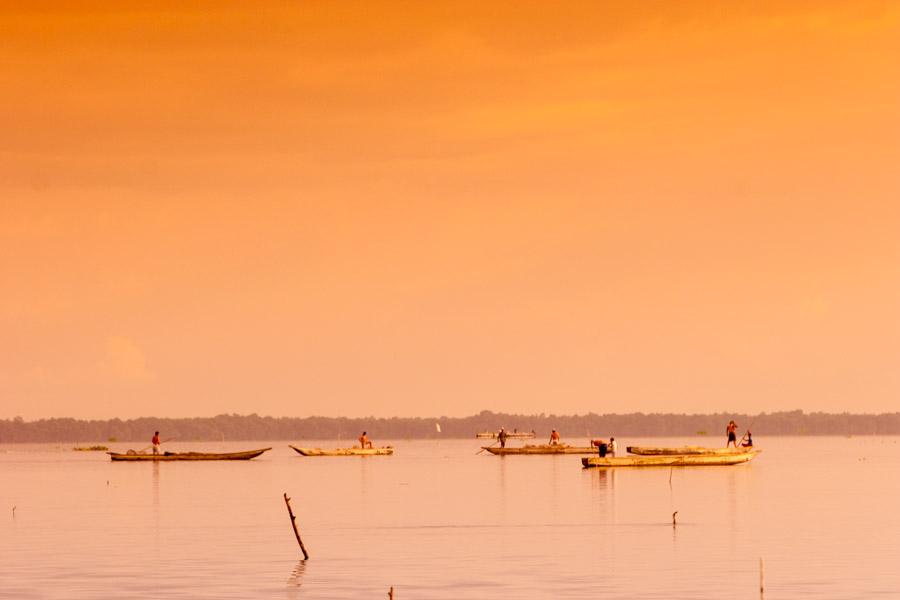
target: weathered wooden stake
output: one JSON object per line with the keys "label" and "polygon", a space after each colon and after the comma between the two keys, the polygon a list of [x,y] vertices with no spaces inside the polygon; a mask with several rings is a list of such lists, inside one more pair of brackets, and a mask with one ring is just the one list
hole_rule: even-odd
{"label": "weathered wooden stake", "polygon": [[672,515],[672,523],[673,527],[675,527],[677,523],[676,522],[676,516],[678,511],[674,511]]}
{"label": "weathered wooden stake", "polygon": [[290,499],[285,492],[284,494],[284,498],[290,518],[293,529],[298,543],[303,554],[305,560],[309,560],[309,556],[300,536],[298,528],[296,522],[296,518],[292,510],[290,503]]}
{"label": "weathered wooden stake", "polygon": [[760,598],[764,598],[764,590],[765,586],[764,573],[764,562],[762,557],[760,557]]}

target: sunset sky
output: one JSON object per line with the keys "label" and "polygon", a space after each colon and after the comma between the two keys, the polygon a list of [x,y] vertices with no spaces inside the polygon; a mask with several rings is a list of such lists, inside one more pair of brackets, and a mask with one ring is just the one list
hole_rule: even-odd
{"label": "sunset sky", "polygon": [[485,409],[523,413],[768,411],[793,409],[861,412],[900,411],[900,4],[887,2],[419,2],[36,2],[0,4],[0,418],[190,416],[237,412],[282,416],[466,415]]}

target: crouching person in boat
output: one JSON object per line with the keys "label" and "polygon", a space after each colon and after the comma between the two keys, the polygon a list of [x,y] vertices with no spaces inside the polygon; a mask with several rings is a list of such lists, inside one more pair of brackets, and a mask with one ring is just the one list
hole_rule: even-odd
{"label": "crouching person in boat", "polygon": [[362,449],[373,448],[373,445],[371,441],[367,436],[367,432],[365,430],[359,438],[360,445]]}
{"label": "crouching person in boat", "polygon": [[550,436],[549,443],[551,446],[560,444],[560,434],[556,429],[552,429]]}
{"label": "crouching person in boat", "polygon": [[748,429],[744,436],[742,437],[741,442],[741,447],[748,448],[753,448],[753,443],[751,431]]}
{"label": "crouching person in boat", "polygon": [[606,441],[602,439],[591,439],[591,446],[595,446],[598,447],[598,452],[600,457],[606,457],[608,453],[608,445]]}

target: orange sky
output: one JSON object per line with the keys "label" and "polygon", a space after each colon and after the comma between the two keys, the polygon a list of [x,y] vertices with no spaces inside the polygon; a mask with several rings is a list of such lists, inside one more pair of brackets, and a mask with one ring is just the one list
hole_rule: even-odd
{"label": "orange sky", "polygon": [[232,412],[283,415],[465,415],[484,409],[531,413],[663,411],[900,411],[900,6],[886,2],[770,2],[753,7],[730,2],[552,3],[278,3],[178,2],[165,3],[52,2],[0,3],[0,418],[190,416]]}

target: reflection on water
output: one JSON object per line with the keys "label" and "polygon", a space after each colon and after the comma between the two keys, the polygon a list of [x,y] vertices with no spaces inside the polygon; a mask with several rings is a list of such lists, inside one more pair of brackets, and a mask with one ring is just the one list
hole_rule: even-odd
{"label": "reflection on water", "polygon": [[300,589],[303,584],[303,579],[306,573],[307,565],[307,561],[302,559],[292,568],[289,578],[286,583],[287,589],[287,597],[291,600],[302,599],[303,595]]}
{"label": "reflection on water", "polygon": [[293,568],[287,582],[288,586],[301,587],[307,567],[307,560],[301,559]]}
{"label": "reflection on water", "polygon": [[156,461],[152,461],[152,490],[153,504],[158,510],[159,504],[160,482],[160,470],[161,464]]}
{"label": "reflection on water", "polygon": [[[900,447],[891,437],[842,440],[842,453],[828,452],[833,440],[813,438],[766,439],[766,452],[750,464],[735,467],[611,469],[582,469],[579,456],[498,457],[476,454],[477,440],[395,442],[396,455],[377,459],[302,459],[286,447],[249,462],[150,463],[120,464],[43,445],[0,455],[0,507],[9,512],[0,522],[0,598],[145,598],[162,592],[168,598],[280,598],[345,600],[384,596],[392,584],[402,597],[427,600],[507,596],[521,598],[685,598],[758,597],[759,589],[758,557],[766,556],[768,598],[900,597],[900,574],[895,568],[900,490],[894,483],[900,464]],[[304,542],[315,549],[314,566],[301,560],[281,494],[291,494]],[[648,440],[654,445],[682,445],[695,440]],[[246,449],[247,443],[226,442],[224,450]],[[53,577],[47,576],[46,564],[54,564]],[[205,447],[184,444],[183,451]]]}
{"label": "reflection on water", "polygon": [[599,488],[604,489],[608,487],[611,470],[597,468],[599,469],[592,469],[588,471],[596,481]]}

